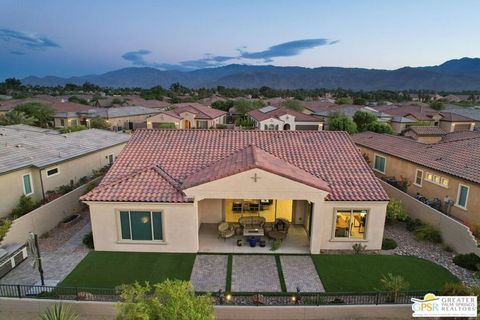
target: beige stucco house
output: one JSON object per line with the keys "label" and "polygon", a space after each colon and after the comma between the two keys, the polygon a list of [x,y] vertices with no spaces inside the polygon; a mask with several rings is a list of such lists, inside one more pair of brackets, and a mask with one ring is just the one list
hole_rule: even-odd
{"label": "beige stucco house", "polygon": [[174,105],[169,111],[164,111],[157,115],[152,117],[147,120],[147,128],[155,128],[170,127],[180,129],[184,129],[197,128],[201,129],[216,128],[226,123],[226,112],[196,103],[181,103]]}
{"label": "beige stucco house", "polygon": [[[98,187],[81,198],[89,207],[96,251],[188,252],[232,252],[236,246],[230,239],[242,240],[251,237],[266,239],[279,220],[291,225],[284,241],[285,250],[291,248],[292,252],[315,253],[332,250],[351,250],[354,243],[366,244],[368,250],[379,250],[381,246],[388,197],[347,133],[340,132],[299,131],[218,130],[175,130],[143,129],[137,131]],[[228,240],[218,239],[217,225],[225,223],[235,231]],[[240,222],[252,219],[264,222],[254,228],[243,226]],[[266,248],[254,247],[255,252],[271,252]]]}
{"label": "beige stucco house", "polygon": [[416,141],[410,138],[367,132],[357,134],[352,137],[354,141],[369,160],[372,168],[379,178],[391,177],[399,181],[405,179],[408,185],[407,193],[414,197],[418,194],[430,200],[438,199],[441,205],[440,210],[460,220],[473,229],[480,221],[480,132],[464,131],[439,135],[441,141],[427,140]]}
{"label": "beige stucco house", "polygon": [[129,135],[94,129],[65,134],[60,134],[56,131],[23,125],[14,125],[12,126],[0,126],[0,143],[2,147],[0,151],[0,192],[2,196],[0,200],[0,217],[7,216],[16,205],[22,195],[29,196],[37,201],[43,200],[48,191],[53,191],[59,186],[77,182],[83,177],[91,175],[93,170],[99,169],[113,162],[129,139]]}
{"label": "beige stucco house", "polygon": [[282,107],[267,106],[262,108],[250,111],[248,115],[255,123],[256,128],[262,130],[318,130],[323,130],[323,120],[317,117],[293,110]]}

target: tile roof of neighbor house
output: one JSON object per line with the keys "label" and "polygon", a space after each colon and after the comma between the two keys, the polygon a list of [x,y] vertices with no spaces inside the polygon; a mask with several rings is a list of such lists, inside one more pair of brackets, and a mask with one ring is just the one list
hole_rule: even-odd
{"label": "tile roof of neighbor house", "polygon": [[[304,183],[324,188],[323,180],[331,190],[327,200],[363,201],[384,201],[388,197],[348,134],[344,132],[233,130],[180,130],[140,129],[135,132],[131,139],[98,187],[81,198],[86,201],[169,202],[190,202],[182,192],[182,183],[186,186],[203,181],[198,172],[206,172],[210,166],[214,172],[209,174],[207,180],[247,168],[256,159],[257,164],[285,176],[295,175],[297,180],[301,179]],[[240,165],[233,163],[238,158],[242,159]]]}
{"label": "tile roof of neighbor house", "polygon": [[196,119],[203,119],[212,120],[217,118],[226,114],[227,112],[213,108],[197,103],[181,103],[172,105],[173,109],[169,110],[170,111],[164,112],[175,117],[180,118],[182,113],[188,112],[196,115]]}
{"label": "tile roof of neighbor house", "polygon": [[316,100],[318,101],[302,101],[301,103],[304,108],[313,112],[323,111],[331,107],[334,107],[339,106],[332,102],[326,101],[322,101]]}
{"label": "tile roof of neighbor house", "polygon": [[263,108],[253,110],[247,113],[249,116],[258,121],[262,121],[273,118],[278,118],[285,115],[290,115],[295,117],[295,122],[321,122],[322,120],[316,117],[293,110],[287,108],[281,107],[268,106]]}
{"label": "tile roof of neighbor house", "polygon": [[93,107],[92,106],[75,103],[69,101],[61,98],[43,95],[41,96],[36,96],[31,98],[21,99],[14,99],[0,102],[0,111],[8,111],[19,105],[32,102],[36,102],[44,104],[49,105],[57,112],[77,112],[86,111]]}
{"label": "tile roof of neighbor house", "polygon": [[450,133],[445,136],[443,140],[435,144],[425,144],[417,142],[408,138],[384,134],[368,132],[352,135],[353,141],[358,145],[403,159],[423,166],[429,168],[468,180],[476,183],[480,183],[480,146],[480,134],[472,135],[466,138],[462,132],[463,139],[457,139],[449,140],[449,135],[458,136],[457,133]]}
{"label": "tile roof of neighbor house", "polygon": [[107,119],[122,117],[134,116],[141,115],[152,115],[160,113],[161,111],[157,109],[142,107],[144,106],[126,106],[122,107],[98,108],[91,108],[85,113],[81,113],[93,118],[93,117],[100,116]]}
{"label": "tile roof of neighbor house", "polygon": [[397,106],[391,109],[382,110],[386,113],[393,116],[400,116],[405,117],[409,115],[413,115],[416,119],[421,120],[431,120],[434,115],[438,114],[442,117],[441,121],[454,122],[471,122],[472,119],[457,113],[452,110],[438,111],[431,108],[427,106],[409,105],[403,106]]}
{"label": "tile roof of neighbor house", "polygon": [[130,136],[128,135],[104,130],[92,129],[64,134],[59,134],[54,130],[43,129],[24,125],[15,125],[13,126],[0,126],[0,173],[4,173],[26,167],[36,167],[41,168],[73,158],[113,146],[127,142]]}
{"label": "tile roof of neighbor house", "polygon": [[442,129],[438,127],[434,126],[410,126],[403,131],[406,132],[410,131],[414,132],[417,136],[433,136],[446,135],[447,133]]}
{"label": "tile roof of neighbor house", "polygon": [[474,120],[478,122],[479,120],[480,122],[480,107],[477,108],[479,109],[473,108],[463,108],[447,109],[444,111],[454,113],[460,115]]}

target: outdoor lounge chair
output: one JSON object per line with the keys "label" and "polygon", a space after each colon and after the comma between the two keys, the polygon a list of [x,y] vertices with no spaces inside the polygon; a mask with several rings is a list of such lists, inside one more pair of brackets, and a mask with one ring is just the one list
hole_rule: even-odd
{"label": "outdoor lounge chair", "polygon": [[218,225],[218,236],[219,238],[223,238],[225,240],[235,235],[234,227],[228,223],[227,222],[223,222]]}
{"label": "outdoor lounge chair", "polygon": [[277,218],[273,226],[273,229],[267,233],[268,237],[274,240],[282,240],[282,241],[286,238],[290,224],[286,219],[278,218]]}

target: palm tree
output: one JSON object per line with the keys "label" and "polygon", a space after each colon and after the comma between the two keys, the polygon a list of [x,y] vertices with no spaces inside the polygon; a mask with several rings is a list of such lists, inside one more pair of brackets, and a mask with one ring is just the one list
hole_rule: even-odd
{"label": "palm tree", "polygon": [[37,121],[37,119],[33,117],[30,117],[23,112],[19,111],[15,111],[14,110],[7,112],[5,115],[0,117],[0,124],[4,125],[23,124],[30,125],[34,125]]}

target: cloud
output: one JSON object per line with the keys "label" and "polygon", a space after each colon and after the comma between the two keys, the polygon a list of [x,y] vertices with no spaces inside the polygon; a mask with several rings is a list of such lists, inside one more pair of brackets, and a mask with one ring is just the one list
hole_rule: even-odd
{"label": "cloud", "polygon": [[266,62],[272,62],[273,58],[280,57],[286,57],[295,56],[301,53],[302,51],[320,46],[330,45],[334,44],[338,42],[338,40],[332,41],[322,38],[316,39],[306,39],[287,42],[272,46],[267,49],[263,51],[253,52],[244,51],[243,49],[239,49],[240,53],[240,57],[246,59],[263,60]]}
{"label": "cloud", "polygon": [[205,68],[222,66],[234,60],[241,61],[242,59],[253,60],[261,60],[264,62],[273,62],[273,58],[282,57],[287,57],[299,55],[302,51],[320,46],[332,45],[338,43],[338,40],[331,41],[330,39],[319,38],[317,39],[306,39],[287,42],[272,46],[263,51],[253,52],[248,52],[244,46],[237,49],[240,55],[234,56],[218,56],[208,53],[202,58],[184,61],[174,64],[159,63],[146,61],[144,57],[152,52],[148,50],[144,49],[128,52],[122,55],[123,59],[132,62],[133,65],[151,67],[167,70],[180,70],[185,71]]}
{"label": "cloud", "polygon": [[[54,48],[60,48],[60,45],[48,38],[44,36],[32,32],[28,32],[18,31],[0,27],[0,40],[4,42],[14,44],[12,45],[23,47],[35,49]],[[21,51],[15,50],[17,52]]]}
{"label": "cloud", "polygon": [[14,51],[10,51],[11,54],[16,55],[25,55],[25,52],[13,50]]}

